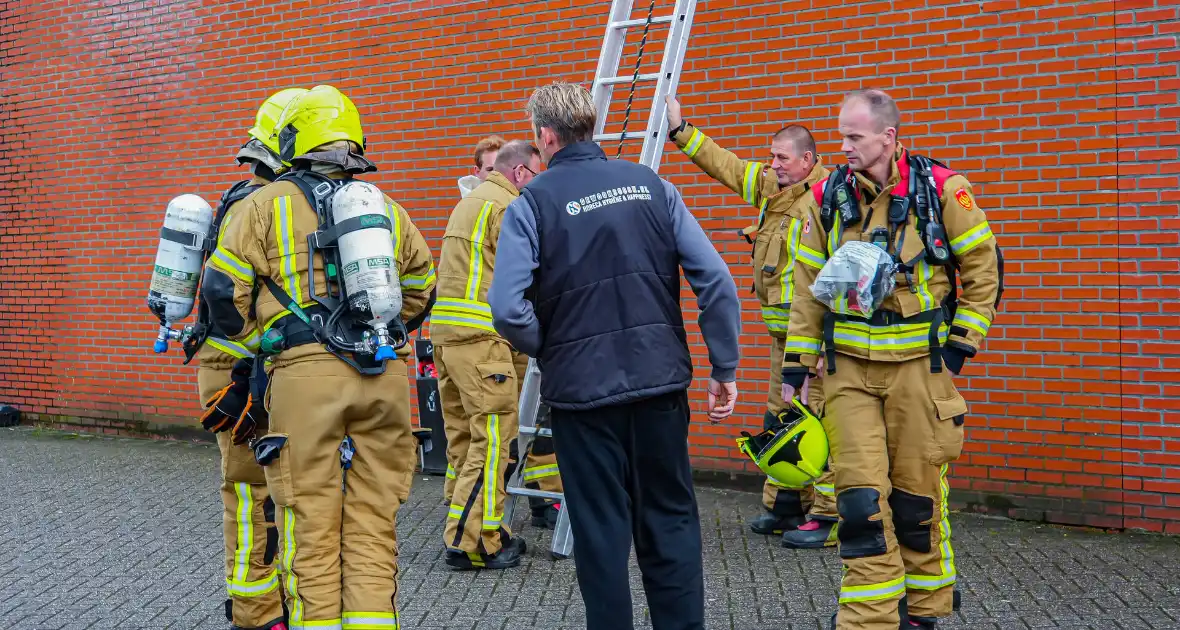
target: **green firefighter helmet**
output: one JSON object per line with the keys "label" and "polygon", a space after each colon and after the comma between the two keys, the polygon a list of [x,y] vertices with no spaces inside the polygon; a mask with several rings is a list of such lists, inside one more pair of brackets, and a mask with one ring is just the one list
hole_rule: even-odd
{"label": "green firefighter helmet", "polygon": [[749,457],[776,484],[793,489],[803,489],[815,481],[825,470],[829,454],[829,443],[819,418],[798,398],[791,400],[787,409],[778,414],[779,423],[754,436],[743,430],[742,437],[737,439],[738,448]]}

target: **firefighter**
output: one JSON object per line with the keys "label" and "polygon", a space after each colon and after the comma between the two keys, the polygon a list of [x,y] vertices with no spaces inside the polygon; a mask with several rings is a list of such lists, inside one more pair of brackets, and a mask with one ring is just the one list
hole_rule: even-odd
{"label": "firefighter", "polygon": [[[893,99],[877,89],[848,94],[838,117],[847,163],[813,189],[804,223],[794,279],[797,295],[793,301],[783,362],[784,398],[792,398],[808,376],[822,369],[827,415],[824,422],[835,461],[835,487],[840,521],[839,548],[843,569],[838,611],[832,622],[834,629],[895,630],[899,627],[930,629],[953,610],[956,570],[947,511],[948,467],[961,453],[966,404],[953,381],[967,359],[976,355],[996,314],[1002,287],[1002,262],[997,243],[965,177],[904,148],[897,138],[901,115]],[[839,284],[837,275],[851,272],[846,282],[868,281],[860,289]],[[962,294],[955,297],[955,268],[962,282]]]}
{"label": "firefighter", "polygon": [[527,358],[520,362],[520,355],[494,330],[486,298],[496,261],[496,246],[504,210],[541,168],[539,151],[525,141],[511,141],[500,147],[489,176],[456,206],[446,226],[439,264],[438,302],[433,312],[431,333],[434,346],[450,461],[458,477],[447,493],[449,508],[444,534],[447,565],[460,569],[484,568],[501,569],[517,566],[526,548],[523,538],[513,537],[507,523],[502,521],[510,445],[518,431],[517,406]]}
{"label": "firefighter", "polygon": [[[201,418],[203,426],[215,433],[221,457],[225,575],[228,597],[225,602],[226,617],[234,629],[284,629],[285,616],[277,571],[274,562],[278,539],[274,521],[275,508],[267,489],[265,476],[246,442],[257,427],[250,424],[251,418],[241,421],[252,402],[246,385],[259,344],[255,323],[248,318],[242,329],[251,332],[240,342],[229,341],[225,332],[211,325],[209,309],[202,291],[195,335],[185,341],[186,356],[199,358],[198,389],[205,411]],[[278,116],[289,101],[307,90],[292,88],[279,91],[266,99],[256,113],[254,126],[247,131],[251,139],[242,146],[236,157],[237,164],[250,164],[252,178],[237,183],[222,196],[215,230],[224,230],[233,215],[240,213],[242,199],[273,180],[286,168],[279,158],[277,140],[273,135]]]}
{"label": "firefighter", "polygon": [[[821,164],[813,137],[806,127],[796,124],[783,127],[771,138],[769,166],[753,161],[743,160],[717,144],[702,131],[682,118],[680,103],[673,96],[666,98],[669,136],[679,149],[707,174],[733,191],[759,211],[758,221],[740,232],[752,246],[753,290],[759,300],[763,320],[771,337],[769,391],[763,429],[769,429],[788,408],[781,396],[781,360],[784,350],[790,306],[797,292],[792,277],[809,189],[828,176],[829,171]],[[794,548],[820,548],[836,545],[837,515],[831,474],[829,469],[810,486],[800,490],[788,488],[767,477],[763,487],[763,513],[748,524],[758,534],[781,534],[783,546]],[[818,379],[811,383],[811,396],[807,401],[815,413],[822,413],[822,387]]]}
{"label": "firefighter", "polygon": [[476,145],[474,152],[475,166],[472,173],[462,177],[457,181],[463,197],[467,196],[474,188],[484,181],[494,170],[494,165],[499,151],[506,142],[504,138],[498,135],[491,135],[480,140]]}
{"label": "firefighter", "polygon": [[[282,569],[291,627],[398,628],[396,515],[416,458],[410,416],[405,340],[427,315],[434,296],[435,271],[428,245],[404,209],[371,185],[354,177],[377,169],[364,155],[366,144],[359,114],[350,99],[332,86],[319,85],[290,102],[276,125],[281,158],[292,165],[290,171],[244,200],[207,265],[205,281],[214,321],[235,340],[251,333],[242,326],[251,312],[262,326],[261,352],[271,358],[265,401],[271,428],[252,445],[277,509]],[[387,314],[378,327],[365,311]],[[346,209],[364,213],[336,221]],[[348,284],[366,270],[365,283]],[[400,309],[392,297],[400,289]]]}

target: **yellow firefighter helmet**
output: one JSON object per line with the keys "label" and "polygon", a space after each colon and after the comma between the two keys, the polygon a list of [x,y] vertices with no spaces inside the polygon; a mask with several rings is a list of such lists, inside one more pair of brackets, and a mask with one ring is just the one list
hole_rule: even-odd
{"label": "yellow firefighter helmet", "polygon": [[742,437],[737,439],[738,448],[749,457],[774,482],[790,489],[802,489],[809,485],[825,471],[829,454],[829,443],[823,427],[818,417],[800,399],[794,398],[788,404],[788,408],[777,415],[779,423],[754,436],[743,430]]}

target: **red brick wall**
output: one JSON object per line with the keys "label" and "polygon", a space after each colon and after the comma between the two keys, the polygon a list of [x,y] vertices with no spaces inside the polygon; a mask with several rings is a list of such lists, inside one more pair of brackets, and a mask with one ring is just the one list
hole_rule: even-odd
{"label": "red brick wall", "polygon": [[[807,3],[710,0],[696,17],[679,92],[689,118],[743,157],[763,157],[769,134],[786,122],[802,121],[814,128],[827,163],[840,163],[834,120],[842,92],[863,86],[885,87],[901,102],[903,141],[969,175],[1008,258],[1005,303],[983,352],[958,381],[972,405],[965,456],[953,469],[956,504],[1029,518],[1180,532],[1180,251],[1177,6],[1169,2],[972,2],[815,0]],[[529,138],[522,110],[531,88],[552,78],[588,82],[594,73],[608,2],[387,2],[285,3],[282,10],[244,1],[0,2],[0,399],[45,420],[137,431],[154,424],[191,426],[196,406],[194,368],[150,352],[155,328],[144,302],[163,207],[171,196],[194,191],[212,201],[241,174],[231,160],[258,102],[280,87],[332,83],[347,91],[362,110],[380,185],[404,204],[436,248],[447,211],[457,198],[456,178],[468,172],[471,146],[486,133]],[[660,171],[676,183],[731,265],[745,300],[740,414],[724,426],[695,423],[693,443],[700,468],[753,470],[735,457],[734,434],[761,426],[769,347],[749,286],[748,248],[734,233],[755,216],[737,197],[703,176],[669,145]],[[642,128],[649,90],[639,90],[631,129]],[[646,58],[659,59],[659,37],[649,40]],[[631,37],[623,72],[630,71],[637,37]],[[702,379],[706,357],[697,336],[695,350]]]}

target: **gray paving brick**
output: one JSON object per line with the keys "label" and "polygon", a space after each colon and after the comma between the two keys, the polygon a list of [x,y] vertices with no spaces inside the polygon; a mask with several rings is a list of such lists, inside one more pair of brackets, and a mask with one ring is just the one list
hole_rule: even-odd
{"label": "gray paving brick", "polygon": [[[212,445],[68,435],[21,427],[0,432],[0,628],[38,629],[77,628],[224,628],[218,452]],[[1180,630],[1180,539],[1140,534],[1109,534],[955,514],[953,523],[964,608],[940,627],[950,630],[1030,630],[1035,628]],[[548,556],[549,534],[526,526],[527,509],[520,509],[516,528],[529,541],[529,555],[519,568],[506,572],[452,572],[442,563],[441,527],[447,511],[441,500],[442,478],[417,476],[409,502],[398,515],[401,619],[406,630],[584,629],[583,610],[571,560],[553,561]],[[750,534],[743,523],[759,511],[757,494],[699,487],[705,546],[707,627],[713,630],[826,630],[838,588],[839,562],[834,550],[800,551],[781,548],[776,539]],[[635,626],[650,629],[638,571],[632,558]]]}

